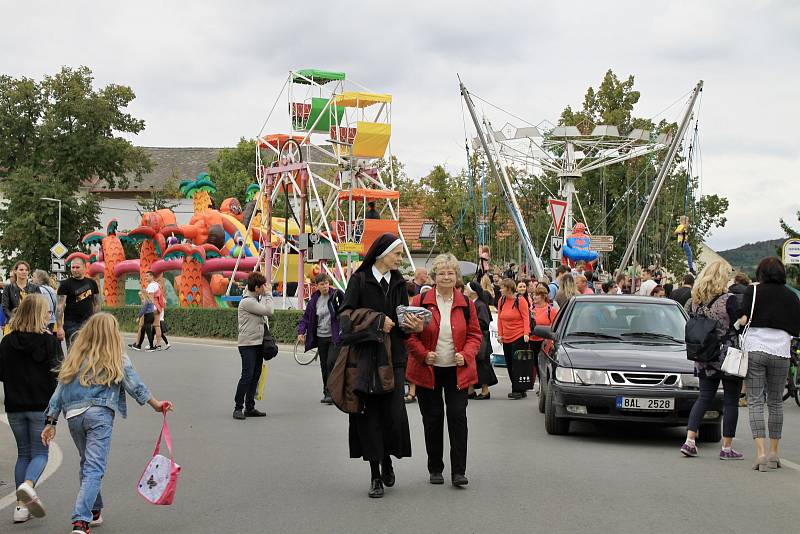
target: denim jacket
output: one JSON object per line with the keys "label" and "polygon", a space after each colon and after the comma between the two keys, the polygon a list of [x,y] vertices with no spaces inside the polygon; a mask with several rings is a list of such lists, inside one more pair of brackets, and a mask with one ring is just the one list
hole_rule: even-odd
{"label": "denim jacket", "polygon": [[46,415],[57,419],[62,410],[66,416],[67,411],[94,406],[100,406],[107,407],[119,413],[123,418],[127,417],[126,398],[125,392],[129,393],[141,406],[150,400],[151,394],[134,369],[132,363],[127,355],[123,355],[124,373],[123,379],[120,383],[109,386],[91,384],[86,387],[82,386],[77,376],[69,383],[59,382],[50,400]]}

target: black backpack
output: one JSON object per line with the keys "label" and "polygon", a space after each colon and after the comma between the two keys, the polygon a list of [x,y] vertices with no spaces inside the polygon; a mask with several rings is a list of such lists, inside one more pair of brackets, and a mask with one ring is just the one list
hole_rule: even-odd
{"label": "black backpack", "polygon": [[685,334],[687,358],[692,361],[706,363],[718,360],[721,352],[721,340],[717,332],[718,321],[707,316],[709,310],[714,303],[721,295],[717,295],[708,305],[699,305],[694,313],[690,313],[690,317],[685,326]]}

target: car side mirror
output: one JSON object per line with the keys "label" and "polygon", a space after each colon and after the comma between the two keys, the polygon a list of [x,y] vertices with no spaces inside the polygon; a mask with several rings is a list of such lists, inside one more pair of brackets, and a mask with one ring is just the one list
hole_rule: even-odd
{"label": "car side mirror", "polygon": [[533,330],[533,335],[539,337],[546,339],[553,340],[555,337],[554,333],[550,326],[540,325],[542,326],[535,326]]}

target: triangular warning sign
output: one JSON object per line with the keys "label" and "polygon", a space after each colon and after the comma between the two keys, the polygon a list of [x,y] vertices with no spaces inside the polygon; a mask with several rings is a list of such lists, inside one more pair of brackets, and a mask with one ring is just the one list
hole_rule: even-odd
{"label": "triangular warning sign", "polygon": [[554,226],[554,235],[559,235],[564,221],[567,205],[567,201],[550,198],[549,203]]}

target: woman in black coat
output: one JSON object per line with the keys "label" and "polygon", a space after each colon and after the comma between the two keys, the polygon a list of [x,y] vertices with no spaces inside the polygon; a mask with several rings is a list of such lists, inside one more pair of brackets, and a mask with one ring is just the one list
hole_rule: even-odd
{"label": "woman in black coat", "polygon": [[[407,355],[405,345],[407,331],[422,331],[422,321],[407,313],[403,329],[398,326],[397,305],[409,305],[405,279],[398,270],[403,258],[402,241],[392,234],[382,234],[371,246],[362,263],[350,279],[338,313],[365,308],[383,313],[379,328],[391,338],[391,353],[395,387],[393,393],[376,395],[363,395],[363,412],[349,415],[349,445],[351,458],[361,458],[370,462],[371,472],[370,498],[381,498],[384,493],[384,486],[391,487],[396,482],[390,454],[399,459],[411,456],[410,431],[403,397]],[[376,347],[364,347],[361,351],[362,357],[375,357]],[[346,322],[342,324],[343,343],[348,334]]]}
{"label": "woman in black coat", "polygon": [[492,348],[489,329],[492,318],[488,303],[489,297],[479,284],[473,281],[468,284],[465,289],[466,296],[474,302],[479,323],[483,338],[481,346],[476,359],[476,364],[478,376],[478,382],[475,386],[481,386],[481,393],[475,394],[474,387],[470,387],[470,397],[479,400],[487,400],[491,398],[489,387],[498,383],[491,361]]}

